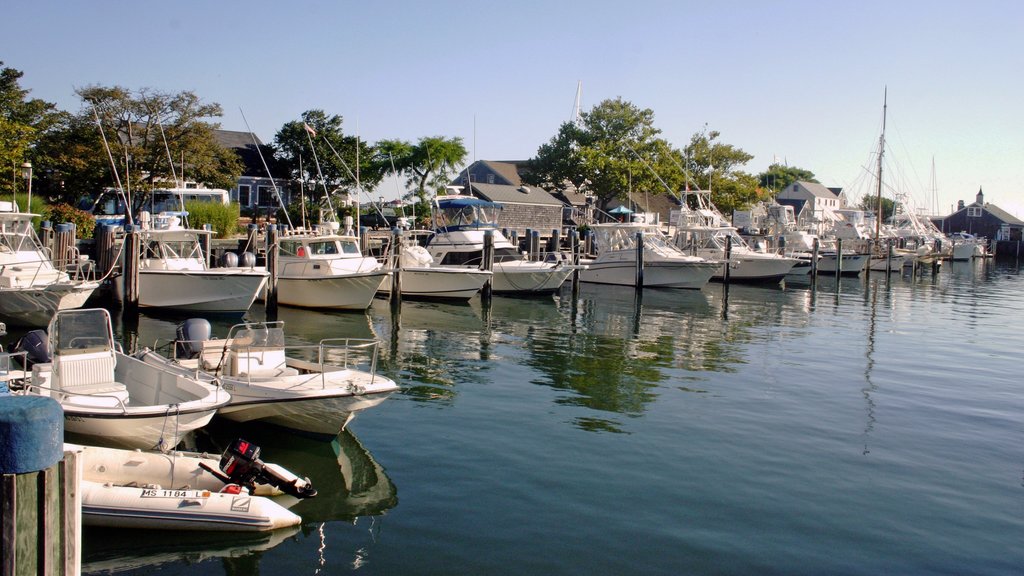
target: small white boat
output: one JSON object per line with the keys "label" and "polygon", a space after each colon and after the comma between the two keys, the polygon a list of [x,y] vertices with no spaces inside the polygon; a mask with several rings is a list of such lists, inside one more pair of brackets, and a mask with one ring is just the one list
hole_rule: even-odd
{"label": "small white boat", "polygon": [[230,401],[230,393],[189,375],[169,373],[115,349],[109,313],[103,309],[60,310],[51,321],[47,335],[40,330],[31,332],[19,342],[18,348],[26,351],[33,364],[30,375],[23,384],[20,393],[50,396],[60,402],[65,414],[65,431],[89,437],[101,443],[131,448],[174,448],[185,434],[206,425],[218,410]]}
{"label": "small white boat", "polygon": [[556,259],[552,261],[529,260],[499,231],[497,223],[497,212],[502,209],[500,204],[465,195],[449,195],[435,197],[433,209],[434,233],[427,241],[426,247],[435,262],[443,266],[458,266],[474,269],[482,268],[485,234],[491,232],[493,240],[493,266],[492,293],[518,296],[549,294],[556,292],[576,268]]}
{"label": "small white boat", "polygon": [[238,440],[231,445],[220,460],[203,454],[126,450],[65,444],[65,452],[75,452],[81,463],[80,489],[83,524],[91,526],[176,530],[231,531],[267,531],[300,524],[301,518],[269,497],[289,495],[290,502],[317,495],[307,479],[301,479],[279,466],[259,461],[259,448],[243,440]]}
{"label": "small white boat", "polygon": [[[153,218],[150,225],[150,215],[144,211],[140,215],[142,243],[138,273],[139,306],[143,308],[156,308],[183,311],[196,311],[218,313],[236,313],[248,311],[269,277],[269,273],[263,268],[252,266],[227,266],[219,268],[210,268],[207,262],[207,255],[203,252],[200,237],[212,235],[213,231],[184,228],[178,215],[165,213]],[[115,298],[123,297],[123,276],[119,275],[115,279]]]}
{"label": "small white boat", "polygon": [[362,255],[357,238],[349,235],[338,235],[329,227],[319,227],[316,233],[288,236],[281,239],[277,266],[278,276],[278,304],[310,308],[365,310],[370,306],[377,292],[391,274],[376,259]]}
{"label": "small white boat", "polygon": [[951,258],[955,261],[967,261],[979,258],[984,258],[988,256],[985,239],[976,236],[965,232],[961,232],[948,235],[949,239],[952,243]]}
{"label": "small white boat", "polygon": [[98,282],[83,278],[73,278],[66,272],[54,266],[34,232],[32,220],[40,215],[17,212],[13,202],[0,202],[0,317],[12,324],[28,326],[46,326],[56,311],[81,307],[99,286]]}
{"label": "small white boat", "polygon": [[[437,265],[427,249],[412,240],[416,231],[409,231],[402,235],[402,244],[397,264],[394,268],[400,276],[402,298],[442,300],[468,300],[477,294],[486,282],[493,277],[493,272],[470,267]],[[386,278],[380,289],[381,293],[389,293],[392,288],[392,278]]]}
{"label": "small white boat", "polygon": [[[226,339],[210,339],[210,323],[202,319],[192,319],[180,324],[168,358],[147,349],[135,355],[147,364],[175,374],[197,377],[210,383],[217,382],[231,394],[231,402],[219,409],[219,415],[230,420],[244,422],[260,420],[300,431],[335,436],[359,412],[383,402],[389,395],[399,389],[395,381],[375,373],[379,342],[371,339],[353,338],[336,338],[321,340],[318,344],[286,346],[283,321],[244,323],[232,327]],[[365,370],[356,367],[365,362]]]}
{"label": "small white boat", "polygon": [[580,281],[594,283],[633,286],[636,282],[637,248],[636,235],[643,233],[643,285],[647,287],[698,289],[706,285],[712,276],[721,267],[721,263],[685,254],[668,242],[655,225],[636,223],[609,223],[605,224],[595,224],[591,228],[595,234],[595,243],[598,251],[596,258],[581,262],[587,266],[580,273]]}

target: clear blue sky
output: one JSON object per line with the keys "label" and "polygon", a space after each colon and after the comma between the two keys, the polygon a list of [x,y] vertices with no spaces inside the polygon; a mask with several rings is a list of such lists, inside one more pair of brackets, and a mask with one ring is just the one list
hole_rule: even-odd
{"label": "clear blue sky", "polygon": [[[887,183],[908,193],[916,204],[946,212],[959,199],[971,201],[982,186],[987,200],[1024,217],[1024,120],[1024,2],[1008,1],[653,1],[467,1],[395,2],[311,1],[179,2],[14,0],[5,6],[0,61],[25,73],[21,84],[36,96],[73,112],[81,108],[73,89],[93,84],[191,92],[224,108],[223,129],[246,130],[240,108],[258,137],[269,142],[282,124],[315,107],[345,118],[344,130],[371,142],[387,137],[414,140],[428,135],[462,136],[472,159],[528,159],[570,118],[578,81],[582,81],[584,110],[607,98],[619,97],[655,112],[655,125],[679,148],[704,127],[721,132],[721,140],[755,155],[743,169],[756,175],[776,159],[813,171],[823,184],[848,188],[858,199],[881,128],[883,91],[888,86]],[[933,156],[937,202],[932,193]]]}

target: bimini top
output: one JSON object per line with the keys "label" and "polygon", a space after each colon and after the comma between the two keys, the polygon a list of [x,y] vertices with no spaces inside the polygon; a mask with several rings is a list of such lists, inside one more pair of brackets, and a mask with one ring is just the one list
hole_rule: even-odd
{"label": "bimini top", "polygon": [[468,196],[463,196],[447,197],[441,196],[437,198],[438,205],[443,208],[451,208],[474,207],[480,206],[491,207],[500,209],[504,207],[499,203]]}
{"label": "bimini top", "polygon": [[433,214],[433,227],[435,231],[453,231],[465,229],[497,228],[497,213],[504,208],[501,204],[469,196],[439,196],[434,199],[436,207]]}

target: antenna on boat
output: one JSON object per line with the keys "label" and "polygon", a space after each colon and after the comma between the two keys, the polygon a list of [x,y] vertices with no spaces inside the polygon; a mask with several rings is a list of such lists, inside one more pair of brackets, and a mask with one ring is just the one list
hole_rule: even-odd
{"label": "antenna on boat", "polygon": [[133,224],[131,209],[131,205],[128,200],[123,186],[122,185],[116,165],[98,113],[95,102],[88,100],[92,108],[97,125],[101,134],[102,140],[110,162],[118,191],[125,206],[126,217],[128,224]]}
{"label": "antenna on boat", "polygon": [[[315,149],[314,144],[311,137],[316,134],[315,130],[305,122],[303,122],[303,127],[307,135],[307,136],[313,156],[316,169],[322,185],[324,189],[325,197],[327,201],[331,217],[330,221],[335,222],[337,221],[335,210],[334,210],[330,192],[327,188],[325,179],[322,173],[321,167]],[[323,140],[327,141],[326,136]]]}
{"label": "antenna on boat", "polygon": [[252,139],[257,152],[266,171],[270,180],[274,193],[276,197],[288,224],[289,228],[293,228],[288,212],[283,203],[283,200],[276,185],[275,181],[263,156],[262,152],[259,147],[259,144],[246,119],[241,107],[239,109],[243,119]]}
{"label": "antenna on boat", "polygon": [[299,158],[299,170],[300,176],[299,180],[300,186],[300,200],[302,223],[303,228],[306,229],[306,210],[304,194],[304,178],[300,177],[304,174],[303,168],[302,157],[300,153]]}

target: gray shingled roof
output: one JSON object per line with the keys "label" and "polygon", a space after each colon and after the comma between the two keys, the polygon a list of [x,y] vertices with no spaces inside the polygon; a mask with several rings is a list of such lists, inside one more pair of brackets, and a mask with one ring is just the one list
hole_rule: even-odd
{"label": "gray shingled roof", "polygon": [[492,184],[473,182],[472,187],[474,193],[485,199],[500,203],[514,203],[559,206],[564,205],[549,193],[538,187],[520,187],[508,185]]}
{"label": "gray shingled roof", "polygon": [[986,203],[983,208],[984,209],[1004,223],[1016,226],[1024,226],[1024,221],[1023,221],[1002,209],[990,203]]}
{"label": "gray shingled roof", "polygon": [[493,161],[484,160],[480,161],[498,175],[506,180],[509,185],[516,186],[520,186],[522,183],[517,166],[517,162]]}
{"label": "gray shingled roof", "polygon": [[838,194],[827,187],[819,183],[804,181],[800,181],[797,183],[809,192],[816,197],[832,199],[837,198]]}

